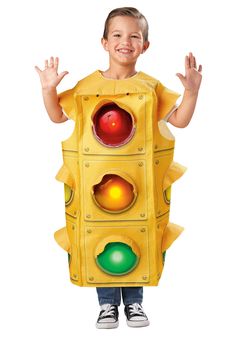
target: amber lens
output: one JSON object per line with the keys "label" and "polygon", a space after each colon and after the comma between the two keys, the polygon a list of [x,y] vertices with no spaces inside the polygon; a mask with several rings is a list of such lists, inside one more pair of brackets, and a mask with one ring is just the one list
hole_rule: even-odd
{"label": "amber lens", "polygon": [[133,185],[118,175],[112,174],[105,175],[100,183],[94,186],[94,196],[97,204],[106,210],[115,212],[124,210],[131,205],[135,197]]}

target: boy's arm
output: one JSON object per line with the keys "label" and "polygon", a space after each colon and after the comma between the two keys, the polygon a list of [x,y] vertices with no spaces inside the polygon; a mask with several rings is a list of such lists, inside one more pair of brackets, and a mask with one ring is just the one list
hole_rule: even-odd
{"label": "boy's arm", "polygon": [[68,119],[64,114],[60,105],[59,106],[59,101],[56,88],[59,83],[67,73],[69,72],[65,71],[59,74],[57,72],[58,70],[59,60],[58,56],[54,59],[52,56],[48,64],[48,60],[45,61],[45,68],[42,72],[36,65],[35,68],[39,75],[42,87],[42,91],[45,107],[50,118],[53,122],[58,123],[64,122]]}
{"label": "boy's arm", "polygon": [[188,53],[190,55],[185,57],[185,76],[179,73],[175,75],[177,75],[181,81],[185,89],[182,101],[178,108],[173,113],[168,120],[171,124],[177,127],[182,128],[186,127],[189,123],[193,115],[196,104],[202,76],[201,77],[202,67],[200,64],[197,70],[196,60],[192,53]]}
{"label": "boy's arm", "polygon": [[198,93],[191,92],[185,89],[182,101],[176,110],[173,112],[168,120],[171,124],[177,127],[182,128],[186,127],[189,123],[191,119],[194,112],[197,100],[198,94]]}
{"label": "boy's arm", "polygon": [[44,104],[48,114],[51,120],[56,123],[61,123],[67,121],[68,119],[63,112],[61,106],[59,105],[59,101],[56,88],[52,88],[54,87],[50,88],[42,88],[42,92],[43,96]]}

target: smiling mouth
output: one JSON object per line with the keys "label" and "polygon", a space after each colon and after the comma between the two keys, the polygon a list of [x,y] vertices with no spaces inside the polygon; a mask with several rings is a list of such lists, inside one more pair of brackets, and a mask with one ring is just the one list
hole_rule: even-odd
{"label": "smiling mouth", "polygon": [[130,54],[134,51],[133,50],[124,48],[119,48],[121,49],[117,49],[116,51],[122,54]]}

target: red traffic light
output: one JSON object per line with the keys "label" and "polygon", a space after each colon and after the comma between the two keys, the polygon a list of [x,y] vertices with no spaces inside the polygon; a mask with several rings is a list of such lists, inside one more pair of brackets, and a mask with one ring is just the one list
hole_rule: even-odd
{"label": "red traffic light", "polygon": [[104,145],[112,147],[118,147],[123,145],[127,143],[132,137],[134,133],[135,128],[134,127],[132,118],[130,114],[126,111],[115,104],[111,103],[103,106],[98,110],[94,116],[93,121],[93,131],[95,136],[98,141]]}

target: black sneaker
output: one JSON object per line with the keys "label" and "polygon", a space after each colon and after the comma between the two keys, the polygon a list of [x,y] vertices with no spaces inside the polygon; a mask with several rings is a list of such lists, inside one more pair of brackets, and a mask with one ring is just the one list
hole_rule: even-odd
{"label": "black sneaker", "polygon": [[98,319],[96,323],[96,327],[99,329],[108,329],[117,328],[119,324],[118,317],[119,315],[118,310],[118,306],[116,305],[108,304],[104,304],[101,306],[101,310]]}
{"label": "black sneaker", "polygon": [[142,306],[138,303],[134,303],[125,306],[125,314],[127,318],[127,325],[130,327],[144,327],[149,325],[150,324],[146,315],[143,310]]}

